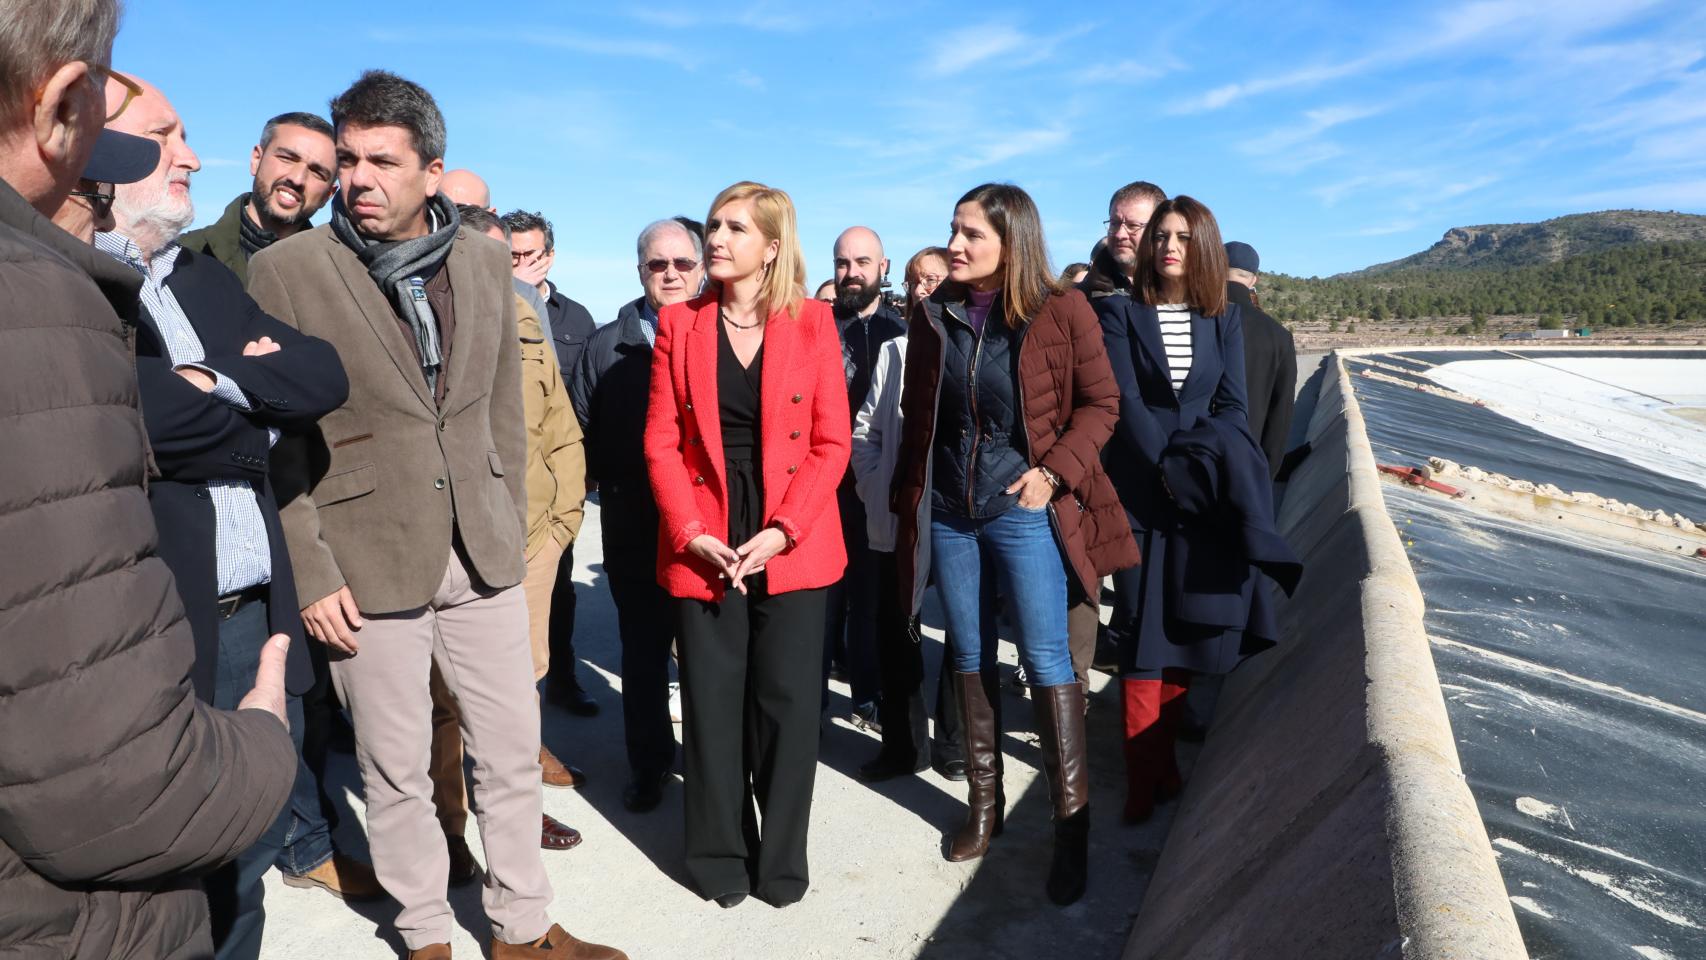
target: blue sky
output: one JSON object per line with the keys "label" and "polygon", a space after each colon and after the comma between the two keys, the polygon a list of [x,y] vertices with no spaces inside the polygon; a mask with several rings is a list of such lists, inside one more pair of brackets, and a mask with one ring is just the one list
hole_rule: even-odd
{"label": "blue sky", "polygon": [[1706,5],[1694,0],[1446,0],[1432,3],[954,4],[675,3],[409,2],[255,4],[130,0],[114,64],[157,83],[174,101],[205,164],[193,187],[203,223],[248,186],[247,156],[266,117],[291,109],[319,110],[366,67],[393,69],[431,89],[448,119],[448,166],[473,168],[490,182],[497,207],[539,209],[555,222],[559,255],[552,279],[603,322],[637,293],[632,238],[647,221],[681,212],[701,219],[717,190],[742,178],[784,187],[795,198],[813,285],[830,275],[833,236],[855,222],[878,230],[899,273],[912,250],[944,241],[954,199],[983,180],[1015,181],[1040,204],[1056,267],[1087,256],[1115,187],[1139,177],[1210,204],[1226,236],[1255,244],[1267,270],[1326,276],[1423,250],[1448,228],[1626,206],[1706,213]]}

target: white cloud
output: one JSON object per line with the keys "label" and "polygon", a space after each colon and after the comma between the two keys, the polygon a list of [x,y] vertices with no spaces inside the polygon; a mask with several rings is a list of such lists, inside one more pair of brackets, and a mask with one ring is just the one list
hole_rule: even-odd
{"label": "white cloud", "polygon": [[1579,194],[1568,199],[1569,206],[1591,209],[1620,208],[1638,208],[1706,212],[1706,177],[1690,179],[1629,185]]}
{"label": "white cloud", "polygon": [[804,30],[812,22],[807,13],[791,8],[788,4],[760,2],[733,11],[719,11],[710,7],[653,9],[643,6],[635,6],[622,11],[626,15],[641,22],[672,29],[688,29],[711,25],[736,26],[763,32],[789,33]]}
{"label": "white cloud", "polygon": [[767,88],[763,78],[746,69],[742,68],[730,77],[731,81],[738,85],[752,90],[762,92]]}
{"label": "white cloud", "polygon": [[1419,226],[1419,221],[1411,219],[1406,219],[1378,225],[1373,225],[1354,231],[1351,236],[1372,237],[1384,236],[1407,232]]}
{"label": "white cloud", "polygon": [[1177,65],[1128,59],[1116,63],[1098,64],[1087,67],[1073,75],[1074,81],[1084,84],[1137,84],[1160,77],[1176,69]]}
{"label": "white cloud", "polygon": [[1006,24],[991,23],[962,28],[947,33],[938,41],[929,57],[928,71],[941,77],[957,74],[996,58],[1002,58],[1001,67],[1010,68],[1030,65],[1053,57],[1057,48],[1064,42],[1089,32],[1093,25],[1084,25],[1053,36],[1041,36],[1026,33]]}
{"label": "white cloud", "polygon": [[512,44],[518,43],[598,56],[647,59],[673,63],[691,69],[697,58],[669,43],[655,41],[605,37],[569,31],[545,29],[504,29],[439,26],[435,27],[381,28],[369,31],[368,38],[377,43],[393,45],[435,45],[443,43],[445,36],[454,36],[465,41],[480,40]]}
{"label": "white cloud", "polygon": [[969,150],[957,147],[956,168],[963,171],[992,165],[1025,155],[1049,151],[1070,142],[1072,132],[1063,126],[1058,126],[1006,132],[996,137],[985,138]]}
{"label": "white cloud", "polygon": [[1377,115],[1386,111],[1389,105],[1336,105],[1305,111],[1301,122],[1277,128],[1264,135],[1241,143],[1237,148],[1247,155],[1265,157],[1290,152],[1335,127]]}

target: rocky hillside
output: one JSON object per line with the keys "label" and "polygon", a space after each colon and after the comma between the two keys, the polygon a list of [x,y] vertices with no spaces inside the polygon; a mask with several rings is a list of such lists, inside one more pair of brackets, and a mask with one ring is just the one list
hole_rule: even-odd
{"label": "rocky hillside", "polygon": [[1340,277],[1373,277],[1405,270],[1454,270],[1526,267],[1554,263],[1578,256],[1636,244],[1673,241],[1706,241],[1706,216],[1657,211],[1617,210],[1570,215],[1532,224],[1495,224],[1452,228],[1428,250]]}

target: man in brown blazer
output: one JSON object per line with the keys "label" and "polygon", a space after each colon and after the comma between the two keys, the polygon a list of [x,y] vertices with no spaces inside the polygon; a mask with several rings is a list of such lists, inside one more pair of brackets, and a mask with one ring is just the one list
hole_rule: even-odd
{"label": "man in brown blazer", "polygon": [[460,226],[455,206],[438,194],[445,140],[443,118],[429,92],[393,74],[370,70],[331,103],[341,186],[330,224],[270,246],[250,263],[250,293],[273,316],[335,344],[351,380],[349,401],[274,453],[282,522],[297,580],[307,630],[331,649],[333,681],[353,714],[375,871],[402,908],[395,922],[412,959],[447,959],[453,918],[447,898],[448,852],[431,803],[429,673],[435,662],[459,706],[466,745],[476,761],[475,802],[487,858],[483,903],[493,927],[491,957],[610,960],[624,953],[572,938],[545,913],[553,895],[540,859],[539,714],[534,704],[524,591],[525,436],[515,309],[503,247]]}

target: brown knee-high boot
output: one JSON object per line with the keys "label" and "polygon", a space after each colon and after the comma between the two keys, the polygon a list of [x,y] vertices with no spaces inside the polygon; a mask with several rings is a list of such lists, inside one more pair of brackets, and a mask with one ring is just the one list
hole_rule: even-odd
{"label": "brown knee-high boot", "polygon": [[1085,739],[1083,690],[1076,681],[1061,685],[1032,687],[1032,696],[1044,767],[1053,803],[1055,839],[1052,863],[1046,889],[1052,902],[1064,906],[1077,901],[1084,893],[1087,882],[1088,831],[1089,825],[1087,748]]}
{"label": "brown knee-high boot", "polygon": [[951,839],[946,859],[957,862],[980,858],[986,853],[991,838],[1000,834],[1004,827],[1004,792],[1002,783],[998,728],[991,684],[984,674],[954,672],[953,683],[963,718],[968,790],[968,813],[965,823]]}

